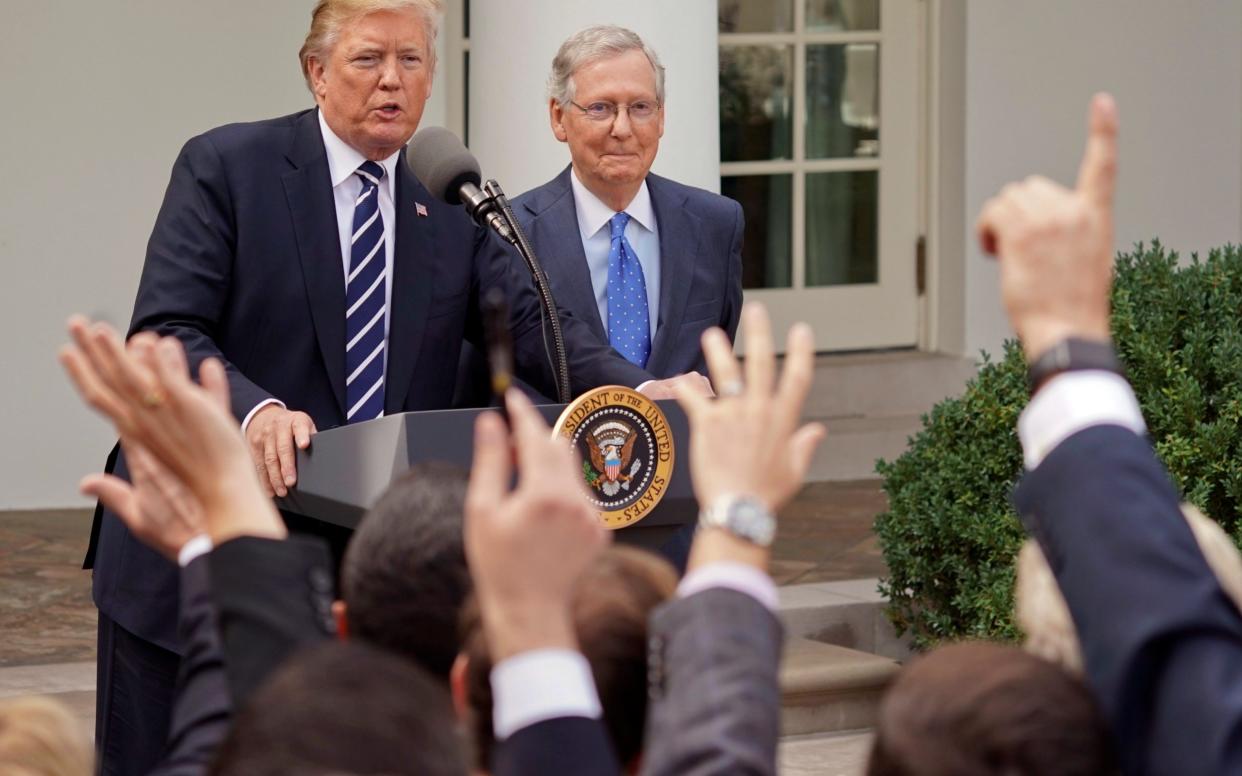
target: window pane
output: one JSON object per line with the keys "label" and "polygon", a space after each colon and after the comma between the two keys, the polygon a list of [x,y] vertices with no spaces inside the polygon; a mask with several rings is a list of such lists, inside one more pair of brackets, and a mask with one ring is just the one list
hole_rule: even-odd
{"label": "window pane", "polygon": [[719,0],[718,11],[718,32],[724,33],[792,32],[793,0]]}
{"label": "window pane", "polygon": [[806,156],[810,159],[877,156],[879,152],[879,47],[875,44],[847,44],[843,45],[808,45],[807,50],[807,95]]}
{"label": "window pane", "polygon": [[879,0],[807,0],[807,13],[806,24],[808,32],[821,32],[875,30],[879,30]]}
{"label": "window pane", "polygon": [[791,286],[791,251],[792,229],[791,225],[792,175],[788,174],[724,177],[721,181],[722,194],[739,202],[745,215],[745,224],[743,254],[743,288],[787,288]]}
{"label": "window pane", "polygon": [[806,175],[806,287],[877,282],[877,237],[878,171],[857,172],[819,173]]}
{"label": "window pane", "polygon": [[791,110],[793,74],[793,50],[791,46],[724,46],[719,51],[719,67],[721,160],[725,162],[792,158],[792,129]]}

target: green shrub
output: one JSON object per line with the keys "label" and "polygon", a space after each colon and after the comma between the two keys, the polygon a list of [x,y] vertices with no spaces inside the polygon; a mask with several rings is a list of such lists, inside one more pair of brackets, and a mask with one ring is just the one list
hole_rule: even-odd
{"label": "green shrub", "polygon": [[[886,612],[900,633],[909,632],[917,648],[926,648],[942,640],[966,637],[1012,639],[1018,636],[1012,620],[1014,559],[1024,535],[1008,497],[1023,467],[1015,423],[1027,400],[1024,360],[1016,342],[1009,341],[1000,362],[985,361],[962,395],[942,402],[923,418],[923,429],[911,439],[907,451],[893,462],[878,461],[890,509],[876,519],[876,529],[890,573],[880,586],[890,603]],[[1242,543],[1242,334],[1242,251],[1231,245],[1180,267],[1176,252],[1166,252],[1158,241],[1118,257],[1113,294],[1113,337],[1137,396],[1156,449],[1183,494]]]}

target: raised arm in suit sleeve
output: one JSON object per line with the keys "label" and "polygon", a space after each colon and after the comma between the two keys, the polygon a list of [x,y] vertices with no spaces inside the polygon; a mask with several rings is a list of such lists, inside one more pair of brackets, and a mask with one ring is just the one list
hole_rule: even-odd
{"label": "raised arm in suit sleeve", "polygon": [[[516,375],[547,396],[557,396],[551,358],[553,351],[550,326],[545,323],[534,282],[520,255],[495,235],[479,229],[476,244],[476,266],[478,274],[467,322],[466,339],[486,353],[480,303],[488,288],[499,287],[504,290],[509,309]],[[651,374],[629,362],[610,347],[596,338],[586,324],[558,305],[568,362],[572,392],[576,395],[599,386],[611,384],[635,387],[653,379]]]}
{"label": "raised arm in suit sleeve", "polygon": [[[1069,606],[1082,644],[1087,679],[1114,731],[1124,773],[1224,774],[1242,772],[1242,616],[1223,592],[1180,513],[1178,494],[1147,441],[1119,417],[1096,425],[1085,421],[1086,410],[1079,404],[1068,411],[1078,416],[1077,429],[1053,446],[1016,489],[1015,502],[1026,526],[1038,538]],[[1022,436],[1030,457],[1033,428],[1028,425]],[[1100,405],[1105,417],[1116,401]],[[1028,412],[1042,399],[1043,389]]]}
{"label": "raised arm in suit sleeve", "polygon": [[651,619],[649,665],[652,699],[649,710],[642,767],[643,776],[706,776],[710,774],[774,774],[780,717],[779,665],[784,633],[778,618],[759,598],[736,587],[712,586],[660,606]]}
{"label": "raised arm in suit sleeve", "polygon": [[214,338],[230,296],[236,243],[235,219],[225,166],[209,137],[199,136],[186,143],[174,165],[168,187],[149,242],[130,327],[130,334],[144,329],[178,337],[184,345],[194,374],[202,360],[212,356],[222,360],[228,373],[233,411],[240,421],[257,405],[274,397],[251,381],[224,357]]}
{"label": "raised arm in suit sleeve", "polygon": [[231,694],[236,707],[240,708],[253,690],[290,655],[301,646],[329,639],[336,633],[331,611],[334,583],[332,561],[326,543],[317,537],[292,536],[284,540],[244,537],[231,540],[215,548],[209,556],[212,582],[212,598],[217,609]]}
{"label": "raised arm in suit sleeve", "polygon": [[184,652],[179,670],[168,743],[163,758],[149,776],[199,776],[205,773],[219,745],[227,734],[232,718],[232,710],[214,607],[210,599],[209,564],[206,556],[199,556],[180,570],[180,604],[178,630]]}

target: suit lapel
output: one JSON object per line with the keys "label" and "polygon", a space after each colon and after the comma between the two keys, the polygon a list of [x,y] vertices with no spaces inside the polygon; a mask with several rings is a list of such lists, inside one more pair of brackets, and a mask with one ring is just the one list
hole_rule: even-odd
{"label": "suit lapel", "polygon": [[650,373],[661,376],[677,344],[677,337],[681,326],[698,256],[700,240],[700,219],[684,207],[686,197],[672,189],[666,180],[654,175],[648,175],[647,183],[656,217],[659,236],[661,281],[658,326],[647,368]]}
{"label": "suit lapel", "polygon": [[398,163],[398,176],[395,201],[396,222],[388,348],[388,359],[385,390],[385,414],[402,412],[420,351],[430,307],[432,282],[435,276],[436,238],[433,218],[417,216],[416,196],[428,197],[407,169],[403,151]]}
{"label": "suit lapel", "polygon": [[554,181],[542,188],[524,206],[533,216],[529,237],[533,244],[542,246],[539,258],[546,274],[553,279],[557,304],[588,324],[595,334],[607,342],[608,338],[606,328],[600,318],[589,268],[582,243],[570,178],[572,167],[567,167]]}
{"label": "suit lapel", "polygon": [[322,358],[342,417],[345,413],[345,293],[340,241],[328,164],[316,111],[310,110],[299,119],[288,158],[296,168],[285,174],[282,180],[294,227],[297,247],[314,327]]}

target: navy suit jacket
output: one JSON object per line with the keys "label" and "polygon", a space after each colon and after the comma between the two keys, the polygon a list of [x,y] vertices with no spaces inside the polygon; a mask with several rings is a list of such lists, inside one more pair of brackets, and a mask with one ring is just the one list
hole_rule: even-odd
{"label": "navy suit jacket", "polygon": [[[151,330],[182,339],[193,370],[208,355],[223,359],[228,373],[233,410],[239,419],[264,399],[279,398],[291,409],[307,412],[321,430],[345,423],[345,283],[328,162],[315,109],[279,118],[217,128],[188,141],[178,157],[149,243],[130,331]],[[408,172],[403,159],[397,166],[395,243],[385,391],[385,413],[447,408],[451,403],[462,339],[482,343],[480,301],[487,288],[502,286],[510,305],[514,358],[519,376],[542,391],[553,392],[553,374],[546,358],[536,291],[519,258],[495,236],[473,225],[462,209],[440,203]],[[99,608],[132,633],[176,651],[177,577],[175,567],[131,537],[117,518],[98,508],[87,563],[94,561],[94,599]],[[600,343],[583,323],[566,314],[564,328],[574,391],[579,392],[604,384],[637,385],[652,377]]]}
{"label": "navy suit jacket", "polygon": [[[707,374],[699,340],[704,330],[717,325],[732,339],[736,331],[742,303],[741,255],[745,222],[740,204],[727,198],[649,173],[646,179],[659,231],[661,284],[657,328],[646,370],[661,379],[692,371]],[[578,224],[571,182],[572,168],[567,166],[555,179],[513,199],[513,208],[539,258],[558,306],[585,323],[599,343],[609,343],[606,324],[600,317]],[[486,363],[476,350],[465,348],[456,403],[459,407],[485,405],[490,399]]]}
{"label": "navy suit jacket", "polygon": [[[660,245],[660,293],[658,321],[647,370],[661,379],[690,371],[706,372],[699,337],[708,327],[719,326],[732,338],[737,328],[742,300],[741,259],[744,223],[741,205],[727,198],[649,173],[646,180],[656,218]],[[601,342],[608,343],[607,328],[599,313],[579,229],[571,181],[572,167],[567,167],[555,179],[516,198],[513,203],[518,219],[538,254],[558,304],[585,322]]]}
{"label": "navy suit jacket", "polygon": [[1071,611],[1082,647],[1087,680],[1112,728],[1123,774],[1242,774],[1242,615],[1223,591],[1180,512],[1178,494],[1147,441],[1122,427],[1102,425],[1082,430],[1061,443],[1022,482],[1013,497],[1026,525],[1039,541]]}

